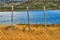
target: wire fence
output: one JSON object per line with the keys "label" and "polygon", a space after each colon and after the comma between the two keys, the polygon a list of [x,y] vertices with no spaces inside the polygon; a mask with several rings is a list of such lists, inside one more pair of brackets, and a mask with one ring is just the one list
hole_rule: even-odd
{"label": "wire fence", "polygon": [[[26,23],[27,22],[28,25],[28,27],[30,31],[30,24],[34,24],[35,23],[35,24],[44,24],[45,30],[46,30],[47,24],[50,24],[51,23],[51,24],[59,24],[60,22],[58,20],[60,20],[59,18],[60,16],[59,16],[60,14],[59,14],[60,5],[59,5],[60,4],[59,1],[49,1],[48,3],[47,1],[41,1],[41,4],[40,1],[35,1],[33,2],[33,1],[28,1],[28,2],[25,2],[20,5],[18,5],[16,6],[16,5],[12,4],[13,6],[11,6],[10,7],[8,6],[9,4],[6,4],[6,6],[3,5],[3,6],[1,6],[0,10],[2,12],[2,11],[7,11],[13,13],[10,15],[11,17],[10,19],[12,20],[10,22],[11,23],[11,27],[14,24],[14,12],[16,11],[17,12],[18,11],[19,12],[19,11],[24,11],[25,13],[27,13],[26,17],[27,16],[27,21],[26,20],[24,21],[24,19],[22,19],[23,21],[20,23],[25,22]],[[33,18],[36,18],[34,16],[36,16],[36,15],[38,16],[36,19],[31,19],[33,17]],[[40,16],[38,16],[40,12],[41,14]],[[41,16],[42,18],[41,19],[39,18]],[[36,15],[34,13],[38,13]],[[5,16],[1,16],[1,18]],[[4,21],[3,21],[3,24],[4,24]],[[37,11],[37,12],[34,12]],[[34,15],[34,16],[31,15]],[[53,13],[51,14],[51,13]],[[56,13],[54,14],[54,13]],[[50,15],[48,16],[48,15]],[[49,21],[51,21],[49,22]],[[20,3],[19,3],[20,4]],[[31,11],[32,10],[32,11]],[[34,11],[33,10],[34,10]],[[58,10],[58,11],[57,11]],[[33,12],[32,11],[33,11]],[[37,15],[38,14],[38,15]],[[58,15],[59,14],[59,15]],[[42,15],[42,16],[41,16]],[[32,16],[32,17],[31,17]],[[56,19],[57,18],[57,19]],[[17,20],[18,21],[18,20]],[[40,21],[39,21],[40,20]],[[26,22],[25,22],[26,21]],[[40,23],[41,22],[41,23]]]}
{"label": "wire fence", "polygon": [[[37,27],[39,27],[39,31],[38,32],[42,29],[43,31],[43,28],[40,27],[44,27],[44,30],[46,33],[45,35],[48,39],[48,35],[50,35],[52,40],[53,40],[54,39],[55,40],[55,37],[58,38],[56,37],[60,37],[58,33],[60,33],[59,29],[60,31],[59,27],[60,29],[60,2],[59,4],[60,1],[33,1],[35,2],[31,1],[26,1],[28,2],[20,3],[22,4],[18,3],[16,5],[13,3],[10,4],[12,5],[8,4],[4,4],[6,5],[2,4],[0,6],[0,24],[9,24],[10,25],[9,28],[10,26],[13,30],[14,26],[14,24],[23,24],[28,25],[25,27],[28,27],[28,31],[29,31],[34,27],[32,26],[36,27],[35,30],[37,29],[38,31]],[[19,25],[19,27],[20,27],[20,26]],[[25,31],[25,28],[24,29]],[[52,38],[53,36],[53,39]]]}

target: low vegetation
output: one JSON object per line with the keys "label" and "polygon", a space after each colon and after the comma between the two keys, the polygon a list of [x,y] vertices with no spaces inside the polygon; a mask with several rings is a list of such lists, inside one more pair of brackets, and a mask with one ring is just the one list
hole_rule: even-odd
{"label": "low vegetation", "polygon": [[0,40],[60,40],[60,25],[54,25],[56,24],[52,25],[47,25],[46,31],[45,32],[44,25],[40,24],[39,26],[37,23],[37,27],[34,23],[34,26],[32,23],[30,26],[30,31],[28,31],[28,25],[26,24],[16,24],[18,25],[14,25],[14,29],[10,29],[9,26],[5,25],[0,25]]}

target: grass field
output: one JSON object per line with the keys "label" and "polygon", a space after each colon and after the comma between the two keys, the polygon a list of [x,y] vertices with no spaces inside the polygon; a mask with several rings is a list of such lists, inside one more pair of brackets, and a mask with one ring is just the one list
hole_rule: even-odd
{"label": "grass field", "polygon": [[[7,25],[0,25],[0,40],[60,40],[60,25],[53,24],[51,25],[47,25],[46,30],[44,29],[44,25],[40,24],[39,26],[39,24],[35,25],[36,24],[30,24],[30,31],[28,31],[28,25],[26,24],[16,24],[15,26],[14,24],[14,29],[9,28]],[[45,31],[44,32],[44,30],[45,30]]]}

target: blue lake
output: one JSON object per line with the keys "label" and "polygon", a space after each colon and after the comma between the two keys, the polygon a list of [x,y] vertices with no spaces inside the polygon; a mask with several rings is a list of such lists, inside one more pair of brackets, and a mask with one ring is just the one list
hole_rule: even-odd
{"label": "blue lake", "polygon": [[[30,24],[44,24],[44,10],[31,10],[29,11],[30,19]],[[60,10],[46,10],[46,23],[49,24],[60,24]],[[28,11],[21,11],[17,12],[13,12],[14,16],[13,14],[14,19],[13,17],[14,23],[15,24],[27,24],[28,23],[27,19],[28,21],[27,12]],[[11,24],[11,16],[12,12],[0,12],[0,24]]]}

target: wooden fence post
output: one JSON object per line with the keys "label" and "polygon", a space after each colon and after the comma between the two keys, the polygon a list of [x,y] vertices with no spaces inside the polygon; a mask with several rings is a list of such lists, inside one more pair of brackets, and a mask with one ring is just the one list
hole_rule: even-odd
{"label": "wooden fence post", "polygon": [[46,9],[44,5],[44,22],[45,32],[46,30]]}
{"label": "wooden fence post", "polygon": [[27,10],[28,22],[28,31],[30,31],[30,21],[29,10],[28,6],[27,5]]}

